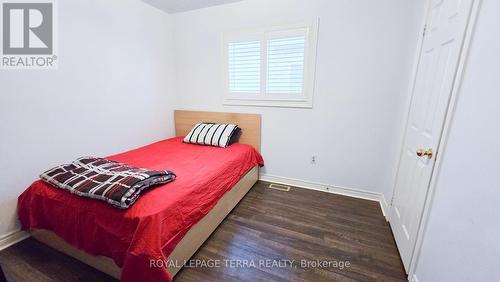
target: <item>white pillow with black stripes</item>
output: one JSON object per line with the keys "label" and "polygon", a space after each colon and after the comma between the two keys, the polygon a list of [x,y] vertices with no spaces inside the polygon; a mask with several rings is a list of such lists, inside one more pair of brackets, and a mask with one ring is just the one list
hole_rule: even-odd
{"label": "white pillow with black stripes", "polygon": [[215,146],[221,147],[225,148],[235,142],[238,136],[241,129],[237,125],[233,124],[200,123],[197,123],[192,129],[187,136],[182,140],[186,143]]}

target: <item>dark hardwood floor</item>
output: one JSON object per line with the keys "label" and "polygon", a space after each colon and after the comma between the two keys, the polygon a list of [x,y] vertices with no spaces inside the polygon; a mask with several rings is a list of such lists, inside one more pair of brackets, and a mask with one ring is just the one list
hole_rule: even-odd
{"label": "dark hardwood floor", "polygon": [[[193,267],[181,269],[174,281],[406,281],[406,276],[389,226],[383,216],[378,203],[322,192],[293,188],[288,192],[267,189],[268,183],[258,182],[192,258],[191,264],[203,264],[202,267]],[[32,239],[28,239],[0,252],[0,263],[8,281],[113,281],[114,279],[72,258],[51,249]]]}

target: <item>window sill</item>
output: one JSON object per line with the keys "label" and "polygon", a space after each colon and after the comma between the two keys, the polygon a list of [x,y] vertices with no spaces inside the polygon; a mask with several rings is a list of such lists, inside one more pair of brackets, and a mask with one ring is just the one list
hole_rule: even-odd
{"label": "window sill", "polygon": [[307,108],[312,109],[312,101],[306,100],[261,100],[229,99],[225,99],[222,105],[233,106],[248,106],[267,107],[290,108]]}

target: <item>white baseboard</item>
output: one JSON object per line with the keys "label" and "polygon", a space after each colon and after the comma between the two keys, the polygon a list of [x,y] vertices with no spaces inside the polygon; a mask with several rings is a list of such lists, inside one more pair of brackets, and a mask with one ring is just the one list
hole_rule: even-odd
{"label": "white baseboard", "polygon": [[380,194],[380,198],[379,200],[382,211],[383,214],[387,221],[389,221],[388,216],[389,205],[388,204],[383,194]]}
{"label": "white baseboard", "polygon": [[416,274],[413,274],[410,280],[410,282],[419,282],[418,278],[417,278]]}
{"label": "white baseboard", "polygon": [[284,177],[266,174],[260,175],[260,180],[270,182],[292,186],[300,188],[308,189],[342,195],[351,197],[379,202],[383,215],[387,220],[387,213],[388,205],[383,194],[354,188],[336,186],[327,184]]}
{"label": "white baseboard", "polygon": [[6,234],[0,237],[0,251],[13,245],[31,236],[28,233],[24,231],[18,230]]}

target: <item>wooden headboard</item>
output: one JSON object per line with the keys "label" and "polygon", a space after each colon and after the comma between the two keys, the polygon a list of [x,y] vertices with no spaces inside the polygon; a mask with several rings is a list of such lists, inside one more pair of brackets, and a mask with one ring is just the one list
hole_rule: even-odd
{"label": "wooden headboard", "polygon": [[260,114],[227,113],[223,112],[186,111],[184,110],[175,110],[174,116],[175,120],[175,124],[176,136],[185,136],[188,134],[195,124],[202,122],[223,123],[228,123],[237,124],[241,129],[241,136],[239,140],[239,143],[252,145],[256,150],[260,152],[261,132],[261,118]]}

